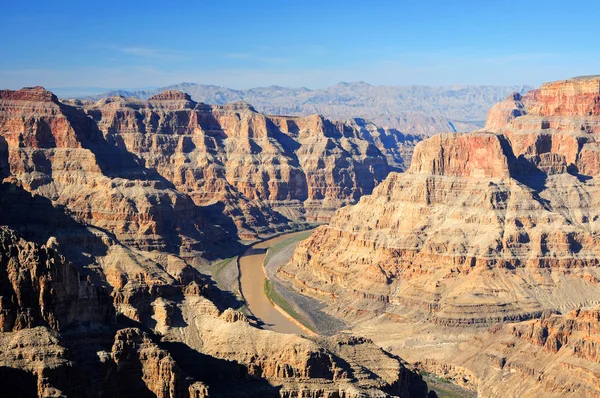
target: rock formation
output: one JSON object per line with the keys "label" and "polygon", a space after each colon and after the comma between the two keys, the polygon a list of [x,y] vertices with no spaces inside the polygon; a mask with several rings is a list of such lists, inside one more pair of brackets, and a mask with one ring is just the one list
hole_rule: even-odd
{"label": "rock formation", "polygon": [[[39,86],[16,91],[0,91],[0,132],[8,144],[10,172],[29,190],[68,207],[81,220],[114,233],[120,241],[134,244],[138,247],[190,254],[195,252],[205,256],[223,242],[227,251],[227,233],[249,238],[284,230],[306,221],[326,221],[334,210],[367,194],[391,171],[404,170],[418,137],[406,136],[396,130],[382,129],[359,119],[346,123],[333,123],[317,115],[301,118],[264,116],[244,102],[215,107],[193,102],[187,94],[170,90],[144,101],[107,98],[94,103],[73,101],[69,104],[59,102],[54,95]],[[80,190],[71,189],[76,183]]]}
{"label": "rock formation", "polygon": [[[216,108],[194,103],[186,94],[168,91],[145,102],[130,103],[118,98],[91,104],[66,105],[41,87],[0,92],[0,375],[4,396],[123,396],[192,397],[221,396],[350,397],[398,395],[408,397],[425,397],[428,388],[419,375],[399,358],[380,349],[371,342],[346,335],[312,340],[297,335],[283,336],[257,328],[242,313],[227,307],[240,305],[200,272],[210,261],[239,252],[238,235],[256,233],[260,225],[266,233],[290,226],[289,219],[274,209],[278,206],[318,214],[359,198],[390,170],[402,166],[402,140],[412,140],[396,132],[373,129],[359,120],[353,125],[335,125],[317,116],[303,119],[271,118],[258,114],[248,104],[234,104]],[[312,208],[297,198],[311,199]]]}
{"label": "rock formation", "polygon": [[[19,237],[15,231],[2,226],[0,233],[0,290],[1,296],[0,371],[5,389],[16,396],[122,396],[191,397],[225,396],[366,396],[383,396],[387,393],[406,397],[425,397],[428,388],[417,373],[407,368],[402,360],[383,351],[369,341],[346,336],[312,341],[296,335],[278,335],[273,332],[260,330],[250,324],[243,315],[229,309],[223,312],[209,299],[210,289],[192,289],[193,282],[185,288],[174,282],[159,289],[137,289],[135,296],[125,301],[118,286],[100,287],[80,275],[70,263],[52,247],[54,242],[42,246]],[[139,316],[139,321],[128,327],[135,320],[128,315],[127,307],[139,306],[142,301],[152,301],[147,307],[150,317]],[[108,292],[113,288],[113,300],[108,300]],[[140,329],[151,327],[146,333]]]}
{"label": "rock formation", "polygon": [[80,110],[60,103],[53,95],[39,86],[14,92],[4,91],[0,94],[0,134],[8,153],[7,170],[25,190],[35,193],[67,208],[77,219],[111,233],[121,242],[143,249],[210,256],[235,247],[234,236],[208,220],[201,209],[186,195],[178,191],[156,171],[147,168],[139,158],[128,152],[114,137],[104,136],[92,119]]}
{"label": "rock formation", "polygon": [[[600,77],[584,77],[546,84],[525,96],[512,95],[503,103],[491,108],[485,130],[469,134],[441,134],[418,144],[407,173],[393,173],[368,196],[362,197],[358,204],[338,210],[328,226],[319,227],[308,240],[299,244],[290,263],[279,272],[299,291],[327,302],[329,311],[354,323],[355,329],[402,357],[478,390],[484,396],[532,396],[597,395],[600,386],[594,376],[599,368],[593,349],[595,337],[573,332],[588,326],[573,326],[573,315],[547,317],[549,313],[567,313],[598,304],[600,273],[598,259],[600,255],[600,198],[597,187]],[[591,334],[595,317],[586,315]],[[563,362],[570,351],[577,360]],[[532,361],[528,354],[543,352]],[[560,386],[571,375],[573,383]]]}
{"label": "rock formation", "polygon": [[120,141],[127,150],[144,160],[146,167],[156,171],[175,186],[177,190],[187,194],[200,206],[214,206],[217,202],[225,205],[224,212],[232,220],[242,237],[251,237],[257,233],[269,233],[287,228],[292,223],[306,219],[310,221],[326,221],[334,210],[345,204],[353,203],[361,196],[368,193],[391,171],[403,170],[418,137],[406,136],[394,130],[381,129],[359,119],[348,124],[333,123],[317,115],[302,118],[266,116],[258,113],[249,105],[242,102],[220,106],[210,106],[189,101],[189,97],[175,99],[172,91],[167,97],[163,94],[152,97],[146,103],[119,98],[103,100],[96,103],[84,105],[83,109],[94,118],[102,131]]}

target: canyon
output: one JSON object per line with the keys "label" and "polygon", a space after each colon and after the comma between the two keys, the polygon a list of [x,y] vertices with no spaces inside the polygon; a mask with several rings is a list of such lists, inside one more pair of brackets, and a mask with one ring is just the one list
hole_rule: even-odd
{"label": "canyon", "polygon": [[220,289],[209,274],[219,261],[244,251],[243,239],[254,239],[328,220],[334,210],[368,193],[392,171],[404,169],[419,138],[357,120],[350,124],[331,122],[318,115],[302,118],[266,117],[244,102],[215,107],[193,102],[184,92],[167,91],[144,101],[109,98],[94,102],[61,100],[40,86],[13,91],[0,89],[0,323],[0,375],[6,396],[138,396],[183,397],[229,396],[332,397],[386,396],[425,397],[429,391],[419,372],[401,358],[379,348],[371,340],[344,333],[333,336],[284,335],[260,328],[234,293]]}
{"label": "canyon", "polygon": [[600,142],[596,141],[600,126],[600,76],[585,76],[546,84],[523,95],[515,93],[490,109],[484,129],[468,134],[441,134],[418,143],[406,173],[393,173],[355,205],[338,210],[327,225],[317,228],[310,238],[299,244],[289,263],[279,269],[279,276],[300,293],[321,300],[327,307],[327,312],[347,321],[354,333],[373,340],[376,344],[418,366],[472,390],[485,397],[526,396],[599,396],[598,372],[600,364],[596,355],[600,279],[598,225],[600,209],[597,181]]}
{"label": "canyon", "polygon": [[[423,378],[449,381],[483,397],[518,396],[594,396],[600,394],[598,343],[600,259],[600,198],[596,182],[600,169],[600,77],[590,76],[544,84],[540,89],[514,93],[490,109],[484,128],[470,133],[443,133],[426,139],[360,119],[338,122],[319,116],[267,116],[244,102],[207,106],[181,91],[165,90],[143,100],[118,96],[92,100],[61,100],[42,87],[0,91],[0,375],[16,396],[146,396],[415,397],[436,396]],[[340,324],[330,333],[305,333],[293,322],[285,335],[259,317],[263,273],[253,279],[254,291],[222,284],[214,277],[226,266],[236,280],[265,267],[266,255],[253,262],[252,254],[285,237],[264,239],[317,226],[280,267],[265,269],[272,281],[320,304],[320,311]],[[246,304],[241,294],[255,295]]]}

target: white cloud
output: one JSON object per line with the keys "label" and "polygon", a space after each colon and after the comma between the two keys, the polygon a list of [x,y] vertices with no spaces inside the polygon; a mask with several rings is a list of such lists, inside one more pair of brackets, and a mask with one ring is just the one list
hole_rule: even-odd
{"label": "white cloud", "polygon": [[184,54],[162,49],[145,46],[105,44],[90,44],[91,49],[101,49],[108,50],[116,54],[123,54],[135,57],[141,59],[152,60],[175,61],[180,61],[188,59],[190,57]]}

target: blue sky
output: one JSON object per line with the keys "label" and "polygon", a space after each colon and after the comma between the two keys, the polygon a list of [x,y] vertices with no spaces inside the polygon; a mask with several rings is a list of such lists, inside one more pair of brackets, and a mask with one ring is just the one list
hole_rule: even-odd
{"label": "blue sky", "polygon": [[125,88],[160,86],[186,81],[240,88],[274,85],[317,88],[343,81],[363,81],[373,84],[397,85],[502,84],[533,84],[585,74],[600,74],[600,1],[505,1],[501,0],[457,1],[353,1],[285,1],[125,1],[31,1],[1,0],[0,23],[4,35],[0,42],[0,88],[18,88],[22,86]]}

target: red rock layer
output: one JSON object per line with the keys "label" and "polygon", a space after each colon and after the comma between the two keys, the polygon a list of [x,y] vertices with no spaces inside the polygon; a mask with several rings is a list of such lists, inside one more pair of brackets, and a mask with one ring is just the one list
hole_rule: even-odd
{"label": "red rock layer", "polygon": [[5,172],[15,176],[26,190],[48,198],[57,204],[66,206],[72,214],[84,222],[114,233],[121,242],[146,249],[156,249],[191,255],[202,253],[211,256],[226,247],[236,247],[235,237],[214,224],[188,196],[178,191],[154,170],[148,169],[138,157],[128,152],[115,137],[105,137],[93,121],[81,110],[54,101],[41,101],[40,98],[56,98],[41,87],[13,92],[4,92],[0,97],[0,138],[5,144],[7,153],[2,156],[9,168]]}
{"label": "red rock layer", "polygon": [[172,90],[168,90],[156,95],[149,98],[149,101],[158,100],[180,100],[191,101],[191,97],[186,93],[181,92],[181,91]]}
{"label": "red rock layer", "polygon": [[9,90],[0,90],[0,99],[6,100],[17,101],[24,101],[47,102],[52,102],[57,103],[58,101],[57,97],[43,87],[39,86],[33,87],[26,87],[22,89],[17,91]]}
{"label": "red rock layer", "polygon": [[531,109],[532,113],[542,116],[600,116],[600,79],[596,76],[586,76],[577,78],[543,84],[539,95],[535,104]]}

